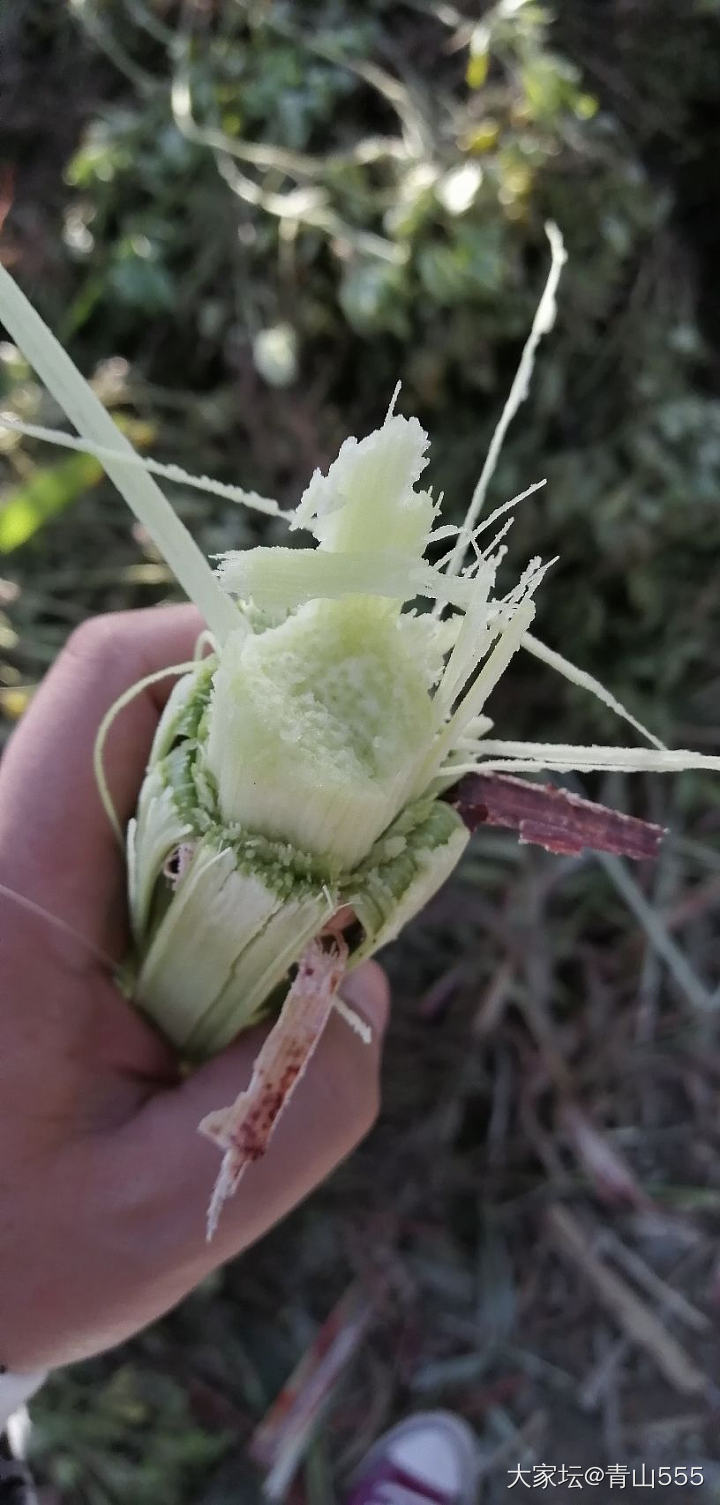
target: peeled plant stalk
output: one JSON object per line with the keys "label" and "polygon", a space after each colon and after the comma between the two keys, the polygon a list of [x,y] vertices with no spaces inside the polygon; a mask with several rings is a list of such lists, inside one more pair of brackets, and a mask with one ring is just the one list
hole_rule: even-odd
{"label": "peeled plant stalk", "polygon": [[[179,676],[159,723],[135,814],[126,834],[130,913],[135,952],[135,998],[189,1062],[210,1056],[264,1016],[276,1019],[257,1059],[250,1084],[232,1105],[208,1116],[200,1127],[222,1150],[223,1164],[208,1218],[211,1233],[224,1199],[265,1148],[335,1006],[342,973],[392,940],[457,866],[481,807],[492,823],[509,824],[559,850],[578,850],[577,809],[512,778],[493,787],[491,774],[598,768],[720,768],[720,758],[666,750],[647,732],[652,749],[585,748],[489,740],[485,703],[521,645],[599,695],[643,733],[643,729],[602,687],[530,636],[535,595],[549,566],[534,558],[510,590],[498,595],[495,578],[506,549],[494,525],[530,492],[478,522],[500,440],[526,392],[537,342],[552,324],[556,286],[564,256],[559,231],[549,226],[553,258],[550,276],[512,389],[462,529],[440,523],[438,501],[421,484],[429,441],[418,420],[389,411],[381,428],[363,439],[348,438],[325,476],[316,471],[288,525],[306,535],[304,547],[260,547],[225,554],[213,571],[152,478],[158,467],[139,458],[7,272],[0,266],[0,319],[75,425],[80,439],[59,435],[58,441],[96,453],[208,622],[210,654],[175,670]],[[484,776],[471,821],[448,794],[469,771]],[[104,736],[125,695],[100,728],[97,763],[101,792],[114,820],[101,762]],[[274,503],[238,488],[222,488],[261,512],[278,511]],[[589,824],[618,851],[620,825]],[[343,940],[338,914],[353,921]]]}

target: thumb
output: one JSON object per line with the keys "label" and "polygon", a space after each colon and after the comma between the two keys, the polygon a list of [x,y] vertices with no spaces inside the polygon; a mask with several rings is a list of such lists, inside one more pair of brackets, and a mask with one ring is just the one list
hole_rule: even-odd
{"label": "thumb", "polygon": [[[18,1308],[19,1335],[13,1310],[3,1312],[3,1357],[20,1370],[77,1360],[122,1341],[175,1306],[208,1272],[256,1240],[305,1196],[349,1152],[370,1127],[377,1112],[380,1051],[388,1010],[388,986],[381,968],[370,962],[347,979],[344,996],[372,1027],[372,1041],[367,1045],[334,1010],[314,1055],[263,1158],[251,1166],[222,1214],[217,1234],[211,1245],[205,1239],[206,1212],[221,1160],[214,1145],[197,1133],[198,1122],[209,1112],[232,1101],[248,1082],[264,1030],[251,1031],[180,1085],[157,1092],[122,1128],[81,1140],[65,1157],[59,1202],[53,1206],[51,1268],[42,1238],[29,1249],[25,1281],[33,1299]],[[57,1291],[62,1290],[62,1309],[58,1312]]]}
{"label": "thumb", "polygon": [[160,1264],[172,1262],[182,1287],[172,1296],[175,1301],[208,1271],[258,1238],[302,1199],[350,1152],[372,1125],[378,1112],[381,1048],[389,1009],[389,991],[385,973],[372,961],[349,975],[342,988],[342,996],[372,1028],[368,1044],[334,1011],[304,1075],[279,1122],[265,1155],[248,1169],[234,1197],[223,1210],[215,1239],[208,1245],[205,1238],[205,1215],[221,1161],[215,1146],[196,1132],[199,1122],[212,1111],[227,1106],[247,1086],[266,1027],[249,1031],[218,1057],[204,1065],[179,1086],[166,1090],[148,1102],[125,1132],[130,1140],[123,1153],[132,1161],[136,1209],[139,1172],[146,1179],[147,1245],[149,1256]]}

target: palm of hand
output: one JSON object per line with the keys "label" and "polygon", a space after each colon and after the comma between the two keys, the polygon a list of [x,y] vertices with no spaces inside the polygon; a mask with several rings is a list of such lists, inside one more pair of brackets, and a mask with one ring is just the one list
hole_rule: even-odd
{"label": "palm of hand", "polygon": [[[181,1079],[174,1055],[121,994],[110,965],[127,949],[122,862],[93,783],[92,746],[101,715],[119,694],[143,675],[189,657],[201,623],[192,608],[171,608],[98,619],[80,630],[56,664],[10,744],[0,774],[0,975],[4,1003],[0,1082],[3,1216],[0,1235],[0,1361],[20,1370],[77,1359],[121,1340],[171,1306],[211,1269],[254,1240],[304,1196],[363,1135],[376,1113],[379,1044],[388,1001],[382,973],[372,964],[353,979],[353,1003],[379,1027],[372,1047],[363,1046],[338,1018],[332,1018],[310,1070],[265,1159],[250,1171],[211,1245],[204,1240],[204,1213],[217,1165],[215,1149],[194,1132],[203,1114],[232,1100],[249,1075],[258,1040],[252,1031],[189,1079]],[[119,719],[110,739],[107,775],[122,819],[134,806],[162,697],[146,690]]]}

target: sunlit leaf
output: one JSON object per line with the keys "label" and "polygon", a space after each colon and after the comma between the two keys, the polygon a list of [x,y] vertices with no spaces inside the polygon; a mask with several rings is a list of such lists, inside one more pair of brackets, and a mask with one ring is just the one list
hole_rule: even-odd
{"label": "sunlit leaf", "polygon": [[9,720],[18,721],[24,713],[32,696],[33,686],[13,686],[0,689],[0,712]]}
{"label": "sunlit leaf", "polygon": [[500,127],[498,121],[490,117],[487,117],[469,130],[460,143],[464,150],[472,153],[481,154],[491,150],[497,144],[500,133]]}
{"label": "sunlit leaf", "polygon": [[466,81],[471,88],[478,89],[482,87],[486,81],[489,68],[489,54],[485,52],[478,52],[469,56],[466,72]]}
{"label": "sunlit leaf", "polygon": [[403,294],[402,277],[397,268],[379,262],[359,261],[352,265],[342,279],[340,290],[340,302],[344,315],[352,327],[361,333],[371,333],[385,330],[405,337],[407,333],[407,316]]}
{"label": "sunlit leaf", "polygon": [[69,456],[50,466],[37,469],[28,481],[9,491],[0,504],[0,552],[9,553],[23,544],[48,520],[61,512],[86,490],[100,481],[104,472],[101,464],[95,457],[77,453]]}
{"label": "sunlit leaf", "polygon": [[490,38],[487,27],[482,24],[474,28],[470,41],[469,53],[466,71],[466,82],[471,89],[480,89],[485,83],[488,75],[490,58],[489,46]]}

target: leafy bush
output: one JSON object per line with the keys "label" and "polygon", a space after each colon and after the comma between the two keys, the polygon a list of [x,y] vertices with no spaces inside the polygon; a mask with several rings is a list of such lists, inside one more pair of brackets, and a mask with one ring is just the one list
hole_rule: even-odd
{"label": "leafy bush", "polygon": [[[74,9],[92,58],[104,53],[120,85],[108,106],[90,122],[67,168],[63,236],[68,267],[59,298],[43,283],[34,291],[85,366],[119,350],[132,363],[128,388],[154,423],[156,450],[290,498],[345,434],[376,423],[398,376],[406,410],[416,411],[434,436],[434,473],[457,512],[475,478],[542,284],[546,260],[543,223],[550,216],[561,225],[570,254],[556,330],[543,351],[533,392],[515,427],[494,488],[498,497],[547,472],[551,485],[517,522],[517,548],[560,554],[561,563],[543,593],[543,631],[611,682],[666,731],[704,682],[707,639],[717,624],[713,600],[696,609],[710,550],[720,537],[718,404],[702,390],[708,359],[695,320],[692,273],[673,234],[668,186],[652,179],[618,118],[588,90],[577,66],[558,50],[554,23],[535,0],[502,0],[471,23],[448,9],[374,1],[358,20],[345,0],[289,5],[280,0],[189,12],[195,30],[184,30],[173,6],[149,6],[145,0],[85,0]],[[210,547],[238,539],[250,524],[181,498]],[[592,733],[611,731],[601,714],[569,694],[569,715],[581,715]],[[173,420],[170,392],[191,422]]]}

